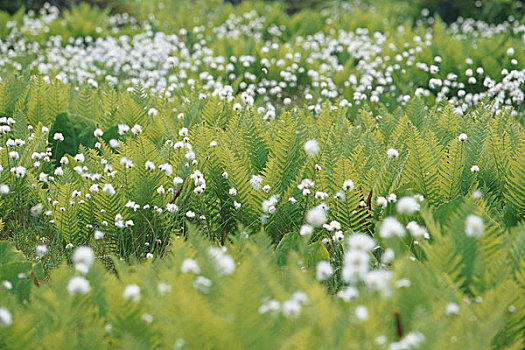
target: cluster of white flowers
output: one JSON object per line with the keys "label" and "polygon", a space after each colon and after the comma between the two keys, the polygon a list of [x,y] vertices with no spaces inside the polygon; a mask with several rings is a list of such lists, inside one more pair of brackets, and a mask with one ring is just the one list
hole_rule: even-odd
{"label": "cluster of white flowers", "polygon": [[[253,105],[256,97],[262,96],[267,104],[258,110],[265,120],[274,120],[276,108],[269,102],[270,97],[279,99],[286,107],[299,97],[287,90],[301,88],[310,110],[319,111],[323,100],[335,101],[347,89],[353,90],[352,101],[342,100],[340,106],[360,105],[364,100],[374,103],[395,98],[396,103],[405,104],[410,100],[396,85],[398,80],[402,81],[408,70],[416,69],[426,77],[414,87],[418,96],[435,95],[439,101],[447,97],[460,113],[486,96],[496,98],[496,107],[503,105],[519,106],[524,100],[522,87],[525,71],[517,68],[519,63],[513,47],[507,48],[508,59],[500,76],[489,76],[483,67],[474,65],[474,60],[467,57],[460,65],[461,73],[445,71],[450,69],[446,58],[434,55],[429,61],[426,50],[433,45],[433,32],[428,30],[423,36],[418,34],[406,35],[397,46],[391,42],[392,33],[372,32],[365,28],[357,28],[352,31],[337,30],[337,35],[324,31],[305,36],[297,35],[283,45],[281,37],[287,26],[267,25],[267,18],[254,10],[231,16],[217,25],[208,24],[191,28],[180,28],[177,33],[169,34],[152,30],[150,23],[141,23],[141,29],[133,36],[121,34],[118,26],[112,27],[113,35],[94,39],[90,37],[71,39],[64,45],[59,38],[53,37],[39,45],[28,45],[25,34],[37,35],[48,30],[52,22],[62,20],[52,11],[37,18],[25,15],[22,28],[13,25],[2,47],[4,69],[22,69],[18,57],[36,57],[29,65],[29,69],[39,71],[47,81],[55,78],[63,82],[86,83],[95,87],[104,83],[126,87],[141,82],[147,90],[172,96],[177,90],[195,86],[198,81],[209,95],[230,101],[234,99],[231,83],[239,78],[240,102],[233,104],[236,110]],[[500,35],[506,30],[516,36],[523,35],[525,26],[514,19],[495,26],[478,21],[459,19],[445,30],[457,39],[475,43],[478,38]],[[241,52],[236,56],[226,57],[213,51],[217,41],[232,40],[255,40],[257,51]],[[342,86],[337,86],[334,77],[344,71],[344,62],[336,57],[348,56],[356,62],[355,68],[346,74]],[[121,23],[124,15],[109,17],[109,23]],[[153,117],[159,114],[158,108],[148,108],[147,115]],[[434,19],[430,17],[424,21],[418,20],[418,25],[432,25]],[[125,23],[137,23],[133,18],[125,14]],[[253,67],[262,67],[261,74],[253,74]],[[287,54],[281,57],[284,46]],[[484,89],[478,93],[481,84]]]}

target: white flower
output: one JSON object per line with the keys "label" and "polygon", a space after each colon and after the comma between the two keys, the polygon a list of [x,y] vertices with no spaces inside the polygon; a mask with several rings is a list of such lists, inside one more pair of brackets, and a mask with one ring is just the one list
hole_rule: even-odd
{"label": "white flower", "polygon": [[343,242],[345,237],[342,231],[336,231],[332,237],[332,240],[337,244],[339,244]]}
{"label": "white flower", "polygon": [[154,108],[150,108],[148,111],[148,116],[157,116],[158,112],[158,110]]}
{"label": "white flower", "polygon": [[180,129],[178,133],[180,135],[178,136],[184,137],[188,135],[188,129],[184,127]]}
{"label": "white flower", "polygon": [[38,245],[36,248],[36,254],[40,259],[48,253],[48,249],[46,245]]}
{"label": "white flower", "polygon": [[418,225],[415,221],[412,221],[407,224],[406,228],[409,232],[414,238],[419,238],[424,237],[428,234],[425,228],[422,227]]}
{"label": "white flower", "polygon": [[159,169],[164,172],[167,176],[171,176],[173,172],[173,168],[170,164],[166,163],[164,164],[159,165]]}
{"label": "white flower", "polygon": [[95,230],[94,235],[94,239],[97,240],[102,240],[104,237],[104,232],[103,232],[99,230]]}
{"label": "white flower", "polygon": [[312,226],[305,224],[306,225],[302,225],[299,232],[301,236],[308,236],[312,234],[314,229]]}
{"label": "white flower", "polygon": [[2,327],[6,327],[11,326],[13,322],[11,313],[5,308],[1,307],[3,308],[0,308],[0,326]]}
{"label": "white flower", "polygon": [[225,275],[230,275],[234,272],[235,268],[235,263],[232,257],[226,254],[219,248],[212,247],[208,251],[209,255],[214,262],[214,265],[218,272]]}
{"label": "white flower", "polygon": [[387,150],[387,156],[390,158],[397,158],[399,156],[399,152],[395,149],[391,148]]}
{"label": "white flower", "polygon": [[131,132],[135,135],[137,135],[141,133],[142,131],[142,127],[139,125],[137,124],[132,127]]}
{"label": "white flower", "polygon": [[393,275],[392,271],[386,270],[374,270],[369,272],[366,276],[364,281],[367,287],[372,290],[376,290],[380,291],[385,292],[389,290],[389,283]]}
{"label": "white flower", "polygon": [[376,245],[376,243],[374,239],[368,235],[363,233],[355,233],[351,235],[350,235],[348,239],[348,245],[350,249],[353,249],[365,251],[371,251]]}
{"label": "white flower", "polygon": [[462,142],[466,141],[468,137],[467,136],[465,133],[463,133],[459,135],[458,138],[459,141]]}
{"label": "white flower", "polygon": [[148,170],[153,170],[155,169],[155,165],[154,163],[150,161],[146,161],[145,164],[145,169]]}
{"label": "white flower", "polygon": [[69,294],[74,295],[83,295],[88,293],[90,289],[90,285],[88,281],[84,277],[76,276],[78,277],[73,277],[69,282],[67,288]]}
{"label": "white flower", "polygon": [[480,169],[479,166],[475,165],[473,165],[470,169],[471,172],[475,173],[479,172]]}
{"label": "white flower", "polygon": [[445,314],[449,316],[451,315],[455,315],[459,314],[459,305],[455,303],[448,303],[446,306],[445,310]]}
{"label": "white flower", "polygon": [[329,262],[323,260],[318,263],[316,267],[316,279],[319,281],[324,281],[328,279],[332,276],[334,272],[333,268]]}
{"label": "white flower", "polygon": [[355,310],[355,314],[357,318],[358,319],[362,321],[368,319],[368,311],[366,307],[362,305],[358,305]]}
{"label": "white flower", "polygon": [[388,217],[383,220],[383,222],[380,228],[380,237],[385,238],[398,237],[402,237],[406,234],[405,229],[398,220],[394,217]]}
{"label": "white flower", "polygon": [[33,217],[37,217],[37,216],[41,215],[43,208],[43,204],[40,203],[34,206],[30,209],[30,212]]}
{"label": "white flower", "polygon": [[349,302],[351,300],[355,299],[359,296],[359,292],[357,288],[349,286],[339,291],[336,295],[339,298],[345,301],[345,302]]}
{"label": "white flower", "polygon": [[391,248],[387,248],[384,252],[381,257],[381,263],[384,264],[389,264],[394,258],[395,257],[395,253],[393,249]]}
{"label": "white flower", "polygon": [[110,147],[112,148],[116,148],[120,147],[120,142],[118,140],[114,139],[110,139],[109,144]]}
{"label": "white flower", "polygon": [[194,288],[202,292],[203,293],[207,293],[212,284],[212,281],[209,279],[202,276],[197,276],[192,285],[193,287]]}
{"label": "white flower", "polygon": [[130,129],[129,126],[123,124],[119,124],[118,127],[118,131],[119,135],[122,135],[126,133]]}
{"label": "white flower", "polygon": [[114,195],[116,193],[114,188],[111,183],[110,185],[109,183],[104,185],[102,191],[109,195]]}
{"label": "white flower", "polygon": [[13,286],[11,282],[6,280],[4,280],[3,282],[2,280],[2,285],[4,288],[8,290],[12,290]]}
{"label": "white flower", "polygon": [[506,52],[507,55],[509,56],[513,56],[515,52],[514,48],[513,47],[509,47]]}
{"label": "white flower", "polygon": [[403,197],[397,202],[396,207],[398,213],[404,215],[412,215],[420,209],[419,203],[417,202],[415,198],[408,196],[404,197]]}
{"label": "white flower", "polygon": [[289,317],[298,317],[301,312],[301,305],[298,301],[294,300],[289,300],[285,302],[284,301],[282,308],[282,312],[284,316]]}
{"label": "white flower", "polygon": [[343,268],[341,276],[344,282],[349,283],[357,282],[358,280],[362,280],[366,275],[368,273],[370,256],[369,257],[369,253],[361,250],[350,249],[345,253],[344,258]]}
{"label": "white flower", "polygon": [[343,190],[346,191],[350,190],[350,191],[354,189],[354,185],[353,181],[348,179],[349,180],[345,180],[343,184]]}
{"label": "white flower", "polygon": [[90,186],[89,191],[93,193],[95,193],[99,191],[98,185],[96,184],[92,184],[94,185]]}
{"label": "white flower", "polygon": [[194,218],[195,216],[195,212],[191,211],[187,211],[186,214],[187,217],[190,218]]}
{"label": "white flower", "polygon": [[185,259],[182,264],[181,268],[181,272],[185,274],[189,273],[198,274],[200,273],[200,268],[195,260],[191,259]]}
{"label": "white flower", "polygon": [[157,288],[160,295],[164,295],[170,292],[172,288],[171,286],[163,282],[159,282],[158,284],[158,288]]}
{"label": "white flower", "polygon": [[175,212],[179,209],[178,206],[172,203],[167,203],[166,206],[166,210],[171,213]]}
{"label": "white flower", "polygon": [[25,168],[22,166],[18,166],[10,169],[11,172],[14,173],[17,178],[24,178],[26,174],[26,168]]}
{"label": "white flower", "polygon": [[211,141],[209,145],[211,147],[213,147],[217,146],[217,141]]}
{"label": "white flower", "polygon": [[55,169],[54,174],[56,176],[63,176],[64,174],[64,172],[62,168],[60,167],[59,167]]}
{"label": "white flower", "polygon": [[305,152],[310,156],[313,156],[317,154],[320,150],[320,148],[317,140],[313,139],[306,142],[305,141],[304,148]]}
{"label": "white flower", "polygon": [[85,160],[85,156],[82,154],[79,154],[75,155],[74,159],[78,162],[84,162]]}
{"label": "white flower", "polygon": [[276,209],[275,205],[276,206],[277,205],[279,198],[277,195],[273,195],[273,196],[268,199],[269,200],[264,200],[262,203],[262,208],[264,212],[272,214],[275,213]]}
{"label": "white flower", "polygon": [[74,265],[76,270],[82,273],[88,273],[89,269],[93,263],[95,258],[93,250],[90,247],[82,246],[75,249],[72,257],[72,261]]}
{"label": "white flower", "polygon": [[12,152],[9,152],[8,156],[10,157],[8,158],[15,160],[19,158],[19,153],[15,151],[11,151]]}
{"label": "white flower", "polygon": [[229,191],[229,194],[232,196],[236,196],[237,194],[237,190],[235,188],[231,188]]}
{"label": "white flower", "polygon": [[103,132],[101,129],[97,128],[94,132],[94,136],[98,138],[102,137],[104,133]]}
{"label": "white flower", "polygon": [[264,314],[270,312],[275,313],[279,311],[280,309],[280,304],[277,300],[273,299],[266,302],[259,307],[258,311],[260,314]]}
{"label": "white flower", "polygon": [[395,203],[397,200],[397,196],[393,193],[392,193],[387,196],[387,201],[391,203]]}
{"label": "white flower", "polygon": [[39,175],[39,181],[44,182],[48,182],[49,177],[48,174],[47,174],[43,172],[42,171]]}
{"label": "white flower", "polygon": [[135,284],[132,284],[125,287],[123,294],[123,298],[131,301],[136,302],[140,300],[140,287]]}
{"label": "white flower", "polygon": [[479,237],[483,234],[484,230],[484,223],[482,219],[478,216],[471,214],[473,215],[469,215],[466,219],[465,228],[465,234],[470,237]]}
{"label": "white flower", "polygon": [[306,222],[312,226],[317,227],[319,227],[326,223],[327,219],[326,212],[319,206],[318,206],[309,210],[306,215]]}
{"label": "white flower", "polygon": [[10,189],[8,185],[4,184],[1,184],[0,187],[0,195],[8,195],[10,193]]}
{"label": "white flower", "polygon": [[64,139],[64,137],[62,133],[55,133],[53,137],[54,140],[59,141],[63,141]]}
{"label": "white flower", "polygon": [[[253,188],[257,190],[261,188],[262,181],[263,181],[262,177],[261,177],[257,175],[252,175],[251,179],[250,180],[250,184],[251,184]],[[223,175],[224,177],[224,174]],[[226,177],[227,179],[227,176]]]}

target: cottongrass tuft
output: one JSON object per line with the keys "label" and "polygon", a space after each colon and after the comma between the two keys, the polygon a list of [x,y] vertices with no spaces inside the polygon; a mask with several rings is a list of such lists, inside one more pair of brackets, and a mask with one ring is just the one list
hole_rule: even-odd
{"label": "cottongrass tuft", "polygon": [[73,277],[69,282],[67,288],[69,294],[74,295],[83,295],[88,293],[90,289],[90,285],[88,279],[87,281],[84,277],[76,276],[78,277]]}
{"label": "cottongrass tuft", "polygon": [[125,287],[123,294],[123,298],[127,300],[129,300],[133,302],[138,302],[140,299],[140,287],[135,284],[132,284]]}
{"label": "cottongrass tuft", "polygon": [[12,325],[13,321],[11,313],[7,309],[2,307],[1,309],[0,307],[0,326],[3,327],[7,327]]}

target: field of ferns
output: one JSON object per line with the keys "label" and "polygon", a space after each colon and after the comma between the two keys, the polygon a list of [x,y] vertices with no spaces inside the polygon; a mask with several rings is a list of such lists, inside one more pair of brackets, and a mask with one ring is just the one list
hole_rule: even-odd
{"label": "field of ferns", "polygon": [[82,4],[60,9],[49,4],[36,11],[0,12],[0,349],[504,349],[525,350],[525,19],[521,11],[497,23],[460,17],[447,24],[427,9],[408,16],[409,3],[398,1],[327,1],[318,6],[290,12],[282,2],[244,1],[237,6],[218,0],[132,0],[119,9]]}

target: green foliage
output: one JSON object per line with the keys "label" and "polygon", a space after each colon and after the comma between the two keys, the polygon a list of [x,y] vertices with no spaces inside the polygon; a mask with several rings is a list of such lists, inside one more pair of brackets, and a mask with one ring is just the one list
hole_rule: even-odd
{"label": "green foliage", "polygon": [[[350,10],[342,2],[319,14],[310,9],[288,16],[280,4],[244,3],[238,7],[240,18],[231,17],[232,7],[218,0],[196,1],[153,0],[128,3],[141,23],[136,26],[108,18],[109,9],[74,5],[40,32],[26,29],[33,16],[0,14],[0,38],[41,43],[60,33],[63,44],[120,34],[132,33],[137,38],[158,38],[181,27],[194,29],[180,35],[181,49],[171,53],[174,61],[191,51],[211,49],[212,55],[257,57],[253,65],[234,60],[225,75],[215,62],[207,66],[193,62],[185,69],[167,64],[162,70],[181,87],[158,94],[149,80],[140,84],[123,70],[117,78],[105,73],[70,81],[52,70],[43,75],[35,74],[39,62],[33,57],[19,57],[1,72],[0,100],[0,349],[36,348],[237,349],[249,348],[352,349],[402,348],[439,349],[525,349],[525,302],[520,297],[525,289],[525,130],[522,107],[501,109],[500,100],[472,98],[472,107],[458,109],[457,90],[470,94],[486,91],[481,80],[446,76],[475,65],[494,78],[503,68],[522,69],[525,57],[518,49],[511,56],[506,49],[522,45],[519,32],[497,33],[490,37],[456,33],[437,19],[432,25],[432,40],[426,40],[430,23],[414,24],[392,15],[383,20],[389,5],[374,12],[361,5]],[[367,79],[348,46],[324,47],[321,42],[360,32],[365,28],[383,42],[377,52],[371,49],[368,63],[405,60],[399,49],[419,63],[440,64],[433,73],[407,65],[389,72],[392,88],[377,101],[352,89],[347,81]],[[280,93],[247,95],[244,78],[271,88],[291,66],[297,80],[279,85]],[[203,66],[212,69],[218,83],[232,86],[232,95],[213,94],[205,88]],[[430,77],[447,81],[453,97],[447,102],[446,93],[432,88],[414,93],[414,86],[428,86]],[[219,34],[226,22],[258,30],[252,35],[240,31],[237,39]],[[282,70],[263,67],[261,59],[286,62]],[[335,97],[326,97],[329,85],[337,85]],[[140,288],[140,298],[133,298],[133,283]],[[263,12],[265,21],[251,23]],[[183,71],[188,84],[178,80]]]}
{"label": "green foliage", "polygon": [[[175,240],[167,257],[130,269],[123,265],[117,265],[118,278],[97,261],[85,276],[90,285],[86,295],[71,295],[68,291],[70,281],[76,274],[73,269],[63,266],[53,272],[48,284],[32,289],[29,305],[13,300],[11,291],[0,288],[0,306],[8,308],[13,316],[13,325],[0,328],[0,343],[4,349],[15,349],[28,345],[68,347],[72,344],[80,348],[130,347],[144,349],[184,346],[191,348],[265,348],[282,346],[329,349],[344,347],[375,349],[378,342],[389,344],[406,335],[422,334],[420,349],[442,349],[459,344],[460,348],[513,349],[523,347],[523,334],[518,323],[525,316],[513,267],[503,268],[489,288],[470,294],[462,289],[464,263],[454,263],[491,245],[487,240],[480,241],[476,248],[463,248],[450,263],[442,255],[460,247],[465,241],[461,233],[443,228],[442,234],[433,235],[435,242],[423,246],[429,260],[422,262],[399,258],[391,267],[397,287],[389,286],[389,296],[379,294],[363,285],[357,285],[358,296],[346,301],[326,295],[323,286],[314,280],[312,268],[301,264],[296,253],[291,254],[289,263],[282,268],[267,247],[266,237],[261,233],[239,238],[226,251],[236,261],[233,274],[221,274],[211,254],[205,254],[208,244],[200,240],[193,229],[190,241]],[[504,251],[504,245],[498,245],[496,254],[487,259],[496,265],[505,266],[513,254]],[[181,270],[184,259],[195,258],[200,268],[200,275]],[[124,299],[124,289],[134,283],[140,288],[140,298],[136,301]],[[495,272],[490,269],[476,269],[479,278],[487,278]],[[299,300],[299,309],[291,316],[287,302]],[[28,319],[35,330],[29,340],[26,334]],[[266,304],[275,299],[281,306],[271,311]],[[208,287],[199,286],[197,281],[203,277],[211,281]],[[458,304],[458,313],[447,311],[450,303]],[[355,309],[367,308],[368,314],[364,319]],[[425,220],[431,220],[433,212],[424,208]],[[516,236],[507,234],[505,240],[514,240]],[[482,263],[482,255],[477,255],[476,261]],[[473,203],[463,203],[464,209]]]}

